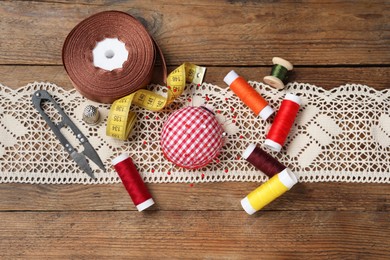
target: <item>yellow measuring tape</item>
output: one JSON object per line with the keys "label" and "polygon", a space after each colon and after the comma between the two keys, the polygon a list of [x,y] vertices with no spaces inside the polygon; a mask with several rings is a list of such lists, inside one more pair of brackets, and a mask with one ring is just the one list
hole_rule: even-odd
{"label": "yellow measuring tape", "polygon": [[129,95],[119,99],[113,103],[109,112],[106,130],[106,135],[123,140],[127,139],[136,121],[136,113],[130,111],[130,106],[134,104],[140,107],[153,111],[159,111],[174,101],[177,97],[181,95],[186,85],[186,82],[191,83],[198,84],[202,83],[206,68],[189,63],[184,63],[169,74],[167,78],[167,96],[165,97],[151,91],[143,89],[137,91]]}

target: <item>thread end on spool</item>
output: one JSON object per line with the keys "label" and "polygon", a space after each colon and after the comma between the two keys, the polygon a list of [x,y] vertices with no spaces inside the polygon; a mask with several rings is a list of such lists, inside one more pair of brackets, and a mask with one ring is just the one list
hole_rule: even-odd
{"label": "thread end on spool", "polygon": [[280,180],[283,184],[283,185],[290,189],[298,182],[298,180],[296,176],[290,169],[287,168],[278,174],[279,181]]}
{"label": "thread end on spool", "polygon": [[271,150],[278,152],[280,152],[280,151],[282,147],[279,143],[277,143],[270,139],[266,139],[264,143],[264,146]]}
{"label": "thread end on spool", "polygon": [[277,89],[283,89],[285,86],[283,82],[281,80],[274,76],[265,76],[263,79],[264,82],[273,87]]}
{"label": "thread end on spool", "polygon": [[279,57],[273,57],[272,61],[274,65],[275,64],[278,64],[284,67],[288,70],[291,71],[293,69],[293,65],[288,61]]}
{"label": "thread end on spool", "polygon": [[261,110],[259,114],[260,116],[263,120],[267,120],[274,112],[274,110],[268,105],[266,106]]}
{"label": "thread end on spool", "polygon": [[123,153],[112,160],[112,163],[114,166],[119,163],[127,159],[128,157],[129,159],[129,155],[125,153]]}
{"label": "thread end on spool", "polygon": [[245,160],[250,156],[256,147],[256,144],[252,143],[251,143],[243,153],[242,156]]}
{"label": "thread end on spool", "polygon": [[244,209],[247,214],[251,215],[255,213],[256,211],[252,206],[249,201],[248,197],[245,197],[245,198],[241,200],[241,205],[243,209]]}
{"label": "thread end on spool", "polygon": [[153,204],[154,206],[154,200],[151,198],[145,201],[140,204],[139,203],[136,207],[138,210],[140,212],[152,206]]}
{"label": "thread end on spool", "polygon": [[234,70],[232,70],[225,76],[224,81],[225,83],[230,86],[239,76]]}

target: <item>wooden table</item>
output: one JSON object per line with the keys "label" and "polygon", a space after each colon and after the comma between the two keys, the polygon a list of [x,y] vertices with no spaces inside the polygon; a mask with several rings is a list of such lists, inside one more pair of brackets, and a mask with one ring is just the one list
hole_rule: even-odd
{"label": "wooden table", "polygon": [[[0,253],[5,259],[26,258],[137,258],[158,259],[162,258],[287,259],[390,259],[390,184],[340,183],[302,183],[254,216],[248,216],[241,208],[239,200],[260,184],[256,183],[226,182],[201,184],[148,184],[158,205],[143,214],[136,211],[121,184],[111,185],[48,185],[0,184]],[[291,81],[305,82],[329,89],[348,83],[362,83],[378,89],[388,88],[390,80],[390,1],[275,1],[213,1],[201,0],[184,2],[179,0],[149,1],[76,0],[72,1],[0,1],[0,82],[15,89],[32,81],[49,81],[68,89],[72,88],[61,63],[61,49],[65,37],[74,26],[89,15],[105,10],[121,10],[138,17],[155,37],[163,50],[170,68],[187,61],[209,67],[205,81],[224,87],[223,77],[232,67],[247,79],[261,81],[263,76],[269,74],[272,56],[280,56],[292,61],[295,66]]]}

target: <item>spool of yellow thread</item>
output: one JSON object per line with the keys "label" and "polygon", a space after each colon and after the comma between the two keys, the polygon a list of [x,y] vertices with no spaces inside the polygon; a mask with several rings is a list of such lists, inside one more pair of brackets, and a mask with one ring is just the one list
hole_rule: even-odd
{"label": "spool of yellow thread", "polygon": [[289,190],[298,182],[297,177],[287,168],[281,172],[273,177],[250,193],[243,199],[241,200],[241,204],[243,208],[247,213],[251,215],[258,211]]}

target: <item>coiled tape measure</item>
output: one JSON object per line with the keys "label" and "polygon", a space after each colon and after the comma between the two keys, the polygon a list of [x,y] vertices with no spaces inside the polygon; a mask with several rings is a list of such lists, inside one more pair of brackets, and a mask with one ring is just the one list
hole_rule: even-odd
{"label": "coiled tape measure", "polygon": [[165,97],[151,91],[143,89],[137,91],[131,94],[117,100],[113,103],[109,112],[106,130],[106,135],[123,140],[126,140],[134,126],[136,119],[136,113],[131,111],[130,110],[130,106],[134,104],[140,107],[153,111],[159,111],[170,104],[179,96],[183,93],[186,83],[201,84],[207,68],[188,63],[184,63],[169,74],[167,78],[167,96]]}

